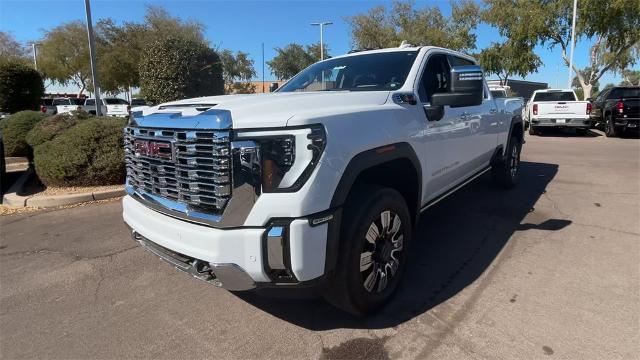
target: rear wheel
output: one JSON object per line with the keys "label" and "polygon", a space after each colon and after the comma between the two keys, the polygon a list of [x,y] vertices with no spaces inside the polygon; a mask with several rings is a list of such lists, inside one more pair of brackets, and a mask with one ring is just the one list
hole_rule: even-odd
{"label": "rear wheel", "polygon": [[405,268],[407,256],[407,248],[411,240],[412,232],[411,220],[406,202],[400,193],[393,189],[372,185],[365,185],[357,189],[348,199],[343,218],[338,262],[335,275],[323,296],[332,304],[354,315],[365,316],[378,310],[388,302],[397,288]]}
{"label": "rear wheel", "polygon": [[517,184],[519,176],[520,158],[521,149],[522,145],[520,140],[516,137],[512,136],[509,142],[505,158],[501,161],[493,165],[491,169],[493,179],[495,183],[504,188],[512,188]]}
{"label": "rear wheel", "polygon": [[608,115],[606,118],[605,133],[606,137],[615,137],[619,136],[619,132],[616,127],[613,119],[612,115]]}
{"label": "rear wheel", "polygon": [[539,134],[539,130],[535,127],[531,126],[529,128],[529,135],[537,135]]}

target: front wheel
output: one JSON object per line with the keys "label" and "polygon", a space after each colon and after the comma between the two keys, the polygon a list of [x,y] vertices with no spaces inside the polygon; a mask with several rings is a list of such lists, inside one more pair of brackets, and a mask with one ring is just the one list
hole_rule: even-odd
{"label": "front wheel", "polygon": [[506,157],[492,166],[491,171],[494,182],[500,186],[507,189],[512,188],[517,184],[519,176],[520,158],[522,144],[518,137],[512,136],[506,150]]}
{"label": "front wheel", "polygon": [[407,205],[401,194],[394,189],[373,185],[363,185],[355,190],[348,198],[342,221],[341,241],[336,272],[325,292],[324,296],[328,301],[339,308],[357,316],[365,316],[378,310],[388,302],[397,288],[405,268],[407,256],[407,249],[412,237],[412,224]]}

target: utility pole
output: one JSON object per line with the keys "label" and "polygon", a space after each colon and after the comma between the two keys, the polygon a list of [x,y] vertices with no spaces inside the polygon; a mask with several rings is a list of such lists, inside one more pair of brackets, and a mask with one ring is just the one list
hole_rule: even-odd
{"label": "utility pole", "polygon": [[33,44],[32,42],[32,49],[33,55],[34,67],[36,71],[38,70],[37,67],[37,51],[36,46],[38,45],[34,42]]}
{"label": "utility pole", "polygon": [[100,97],[100,90],[98,78],[96,59],[96,55],[92,23],[90,4],[90,0],[85,0],[85,5],[87,24],[87,29],[89,45],[90,60],[91,64],[92,78],[95,96],[96,115],[101,116],[101,110],[102,103]]}
{"label": "utility pole", "polygon": [[323,46],[324,48],[323,39],[323,30],[324,26],[331,25],[334,23],[330,22],[319,22],[317,23],[312,23],[309,25],[315,26],[319,26],[320,28],[320,61],[324,60],[324,51]]}
{"label": "utility pole", "polygon": [[264,43],[262,43],[262,93],[265,93],[265,67],[264,50]]}
{"label": "utility pole", "polygon": [[576,22],[577,4],[577,0],[573,0],[573,17],[572,21],[571,42],[570,52],[569,71],[568,88],[572,88],[573,72],[573,61],[575,42],[575,30]]}

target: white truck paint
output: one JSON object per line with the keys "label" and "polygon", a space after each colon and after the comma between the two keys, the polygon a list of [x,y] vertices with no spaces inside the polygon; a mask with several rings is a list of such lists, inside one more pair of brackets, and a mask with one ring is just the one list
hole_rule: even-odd
{"label": "white truck paint", "polygon": [[586,132],[590,127],[590,118],[591,104],[587,101],[578,101],[575,92],[570,89],[548,89],[544,90],[536,90],[527,104],[524,117],[530,126],[530,132],[534,134],[543,128],[564,128],[562,127],[574,128],[581,132]]}
{"label": "white truck paint", "polygon": [[[162,258],[198,278],[235,291],[266,287],[289,288],[338,283],[345,276],[336,266],[344,255],[340,229],[351,223],[341,209],[350,206],[347,195],[359,191],[355,177],[376,170],[405,181],[396,191],[412,191],[402,196],[414,215],[490,168],[516,181],[522,135],[521,104],[493,98],[474,59],[450,50],[433,47],[406,47],[361,52],[337,57],[312,65],[271,94],[214,96],[171,102],[134,112],[125,133],[128,176],[122,214],[135,239]],[[357,254],[361,269],[366,266],[377,290],[393,278],[387,267],[371,267],[373,254],[388,245],[382,245],[365,260],[364,254]],[[404,171],[415,171],[415,178],[402,175]],[[400,264],[386,255],[387,264]],[[368,309],[347,310],[364,314]],[[400,252],[396,241],[392,251]],[[402,163],[400,168],[386,167]]]}
{"label": "white truck paint", "polygon": [[56,114],[60,114],[67,113],[78,110],[82,108],[82,99],[68,98],[55,98],[51,104],[56,108]]}
{"label": "white truck paint", "polygon": [[[130,106],[128,102],[125,100],[117,98],[101,98],[102,105],[101,108],[101,112],[103,116],[120,117],[125,117],[129,115]],[[84,110],[92,114],[96,114],[96,109],[95,98],[89,98],[85,100],[83,107]]]}

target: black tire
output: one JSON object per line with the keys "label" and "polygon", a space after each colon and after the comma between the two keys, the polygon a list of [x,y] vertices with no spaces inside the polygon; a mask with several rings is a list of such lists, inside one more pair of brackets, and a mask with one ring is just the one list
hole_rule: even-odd
{"label": "black tire", "polygon": [[612,115],[608,115],[606,118],[605,129],[605,133],[606,137],[617,137],[619,136],[619,132],[616,127],[613,119]]}
{"label": "black tire", "polygon": [[585,136],[587,135],[587,131],[588,129],[579,128],[574,130],[576,130],[576,135],[581,136]]}
{"label": "black tire", "polygon": [[513,188],[517,184],[519,176],[520,156],[522,144],[518,137],[512,136],[509,142],[505,158],[494,164],[491,169],[492,177],[495,183],[501,187],[507,189]]}
{"label": "black tire", "polygon": [[529,129],[529,135],[539,135],[540,132],[539,131],[536,127],[530,126]]}
{"label": "black tire", "polygon": [[324,293],[324,297],[335,306],[356,316],[364,316],[374,313],[387,303],[397,288],[406,265],[408,249],[412,235],[412,224],[407,205],[401,194],[394,189],[373,185],[361,185],[350,194],[344,209],[338,259],[334,277],[330,279]]}

